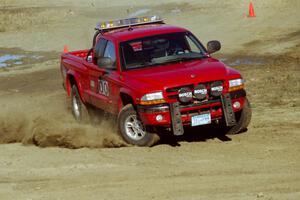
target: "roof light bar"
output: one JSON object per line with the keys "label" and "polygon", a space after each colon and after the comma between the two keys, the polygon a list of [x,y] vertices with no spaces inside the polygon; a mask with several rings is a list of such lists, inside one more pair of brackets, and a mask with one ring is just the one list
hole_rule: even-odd
{"label": "roof light bar", "polygon": [[163,23],[163,21],[159,16],[155,15],[154,16],[138,17],[125,19],[110,21],[102,22],[98,23],[95,29],[101,31],[109,30],[118,28],[134,26],[146,24],[161,23]]}

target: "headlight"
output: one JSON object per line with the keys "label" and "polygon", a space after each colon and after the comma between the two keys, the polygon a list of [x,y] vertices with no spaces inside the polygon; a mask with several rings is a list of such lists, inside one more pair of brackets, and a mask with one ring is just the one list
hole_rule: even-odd
{"label": "headlight", "polygon": [[143,101],[147,101],[156,100],[163,99],[163,95],[162,92],[157,92],[153,93],[149,93],[145,95],[140,99]]}
{"label": "headlight", "polygon": [[229,83],[229,87],[233,87],[242,85],[243,84],[243,80],[241,79],[233,79],[235,80],[230,80]]}
{"label": "headlight", "polygon": [[242,79],[232,79],[234,80],[229,80],[229,91],[234,91],[239,90],[244,88],[244,80]]}
{"label": "headlight", "polygon": [[141,99],[141,100],[140,104],[143,105],[149,105],[156,104],[165,103],[165,100],[164,100],[162,92],[156,92],[154,93],[149,93],[144,95]]}

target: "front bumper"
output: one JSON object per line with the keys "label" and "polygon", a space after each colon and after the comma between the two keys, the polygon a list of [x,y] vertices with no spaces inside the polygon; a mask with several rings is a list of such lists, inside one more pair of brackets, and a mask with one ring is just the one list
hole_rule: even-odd
{"label": "front bumper", "polygon": [[[184,105],[179,105],[180,117],[181,121],[180,123],[184,126],[191,125],[191,118],[196,115],[209,112],[211,116],[211,121],[217,120],[223,118],[226,111],[220,97],[220,99],[211,100],[202,102],[196,102],[192,104]],[[141,119],[145,125],[157,126],[170,127],[175,128],[174,125],[175,118],[174,109],[172,104],[160,104],[162,105],[148,106],[139,106],[137,107],[139,115]],[[238,101],[240,104],[240,108],[231,107],[234,113],[239,111],[243,108],[245,100],[246,92],[243,90],[231,93],[230,92],[231,105]]]}

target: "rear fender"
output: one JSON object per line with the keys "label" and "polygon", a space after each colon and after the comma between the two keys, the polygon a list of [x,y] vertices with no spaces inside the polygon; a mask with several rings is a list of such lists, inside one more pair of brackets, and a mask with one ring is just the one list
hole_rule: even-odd
{"label": "rear fender", "polygon": [[[66,84],[65,82],[66,86],[67,94],[69,97],[71,94],[71,92],[72,84],[77,84],[76,85],[78,89],[78,91],[82,101],[85,102],[86,102],[83,95],[83,90],[82,85],[80,81],[80,75],[74,71],[72,70],[68,70],[66,78]],[[74,83],[72,83],[72,79],[73,79]]]}

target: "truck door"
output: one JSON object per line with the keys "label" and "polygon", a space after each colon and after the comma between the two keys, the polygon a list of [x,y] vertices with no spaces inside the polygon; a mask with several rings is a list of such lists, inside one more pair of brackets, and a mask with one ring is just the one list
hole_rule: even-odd
{"label": "truck door", "polygon": [[[114,77],[116,77],[116,50],[115,45],[111,41],[101,38],[95,46],[94,50],[94,54],[93,63],[89,63],[89,92],[91,103],[95,106],[109,112],[113,113],[117,111],[117,103],[114,97],[117,96],[116,91],[117,86],[114,81]],[[107,65],[103,62],[99,61],[104,58],[105,58],[107,62],[107,57],[112,62]]]}

